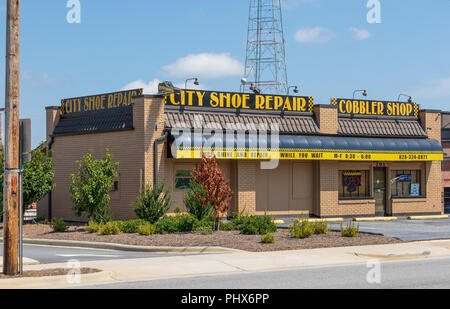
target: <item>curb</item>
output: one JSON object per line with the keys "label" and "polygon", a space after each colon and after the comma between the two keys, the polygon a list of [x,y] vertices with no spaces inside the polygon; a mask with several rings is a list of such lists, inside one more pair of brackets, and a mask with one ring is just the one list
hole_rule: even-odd
{"label": "curb", "polygon": [[312,223],[317,222],[344,222],[344,219],[342,218],[326,218],[320,219],[322,218],[319,218],[315,219],[308,219],[309,222],[314,222]]}
{"label": "curb", "polygon": [[50,276],[33,278],[33,277],[16,278],[6,279],[0,279],[0,289],[15,289],[46,288],[53,288],[57,287],[61,288],[66,287],[74,287],[81,286],[87,284],[101,283],[110,282],[113,278],[111,272],[107,271],[102,271],[97,273],[81,275],[81,282],[76,284],[71,284],[67,282],[67,275],[61,276]]}
{"label": "curb", "polygon": [[410,216],[406,218],[409,220],[419,220],[436,219],[449,219],[449,215],[431,215],[427,216]]}
{"label": "curb", "polygon": [[362,218],[353,218],[353,221],[356,222],[365,222],[382,221],[395,221],[399,219],[396,217],[369,217],[365,218],[361,217]]}
{"label": "curb", "polygon": [[69,247],[74,247],[96,249],[114,250],[121,251],[139,252],[158,253],[177,253],[181,254],[202,253],[219,253],[242,252],[246,252],[241,250],[221,247],[172,247],[164,246],[160,247],[154,246],[144,246],[126,245],[110,243],[96,242],[73,241],[65,240],[37,239],[24,239],[24,244]]}

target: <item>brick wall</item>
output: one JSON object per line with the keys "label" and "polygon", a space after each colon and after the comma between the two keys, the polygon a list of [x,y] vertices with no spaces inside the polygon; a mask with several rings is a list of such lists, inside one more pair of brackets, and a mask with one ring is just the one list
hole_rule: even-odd
{"label": "brick wall", "polygon": [[[135,98],[133,110],[133,122],[134,130],[80,135],[54,137],[53,156],[55,175],[54,181],[55,187],[52,194],[52,218],[60,218],[71,221],[81,221],[74,214],[72,209],[73,205],[69,191],[70,175],[77,172],[77,165],[76,161],[80,159],[92,149],[95,159],[103,158],[106,149],[110,149],[115,161],[120,163],[118,171],[119,190],[110,193],[111,200],[110,205],[113,218],[118,220],[135,218],[135,213],[131,204],[135,202],[140,188],[144,183],[153,184],[153,141],[161,136],[164,127],[163,123],[164,107],[162,98],[153,96]],[[159,146],[159,178],[164,181],[165,144]],[[55,118],[53,114],[54,110],[48,110],[47,118],[50,123]],[[44,200],[41,206],[44,210],[39,213],[44,213],[48,205]],[[53,131],[52,125],[48,123],[48,128]]]}
{"label": "brick wall", "polygon": [[256,169],[259,168],[259,163],[255,161],[251,160],[248,161],[244,160],[238,160],[237,163],[237,192],[236,192],[239,211],[244,211],[248,212],[252,214],[256,212]]}
{"label": "brick wall", "polygon": [[314,113],[316,121],[319,127],[322,134],[338,134],[338,110],[336,106],[330,105],[316,105],[314,108]]}

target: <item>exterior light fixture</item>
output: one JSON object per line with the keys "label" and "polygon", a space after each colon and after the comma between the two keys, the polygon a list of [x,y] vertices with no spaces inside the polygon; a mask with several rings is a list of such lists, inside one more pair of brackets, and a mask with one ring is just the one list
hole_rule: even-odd
{"label": "exterior light fixture", "polygon": [[408,98],[408,103],[412,103],[412,97],[408,95],[404,94],[400,94],[398,97],[398,101],[400,101],[400,98],[403,96]]}
{"label": "exterior light fixture", "polygon": [[298,86],[291,86],[289,87],[288,88],[288,92],[287,94],[289,95],[291,87],[292,88],[294,88],[293,92],[297,94],[299,93],[299,89]]}
{"label": "exterior light fixture", "polygon": [[187,89],[187,85],[188,81],[194,81],[193,84],[197,86],[199,85],[199,81],[198,78],[189,78],[191,79],[187,79],[185,82],[185,89]]}
{"label": "exterior light fixture", "polygon": [[257,87],[253,84],[251,84],[249,88],[251,90],[255,93],[253,94],[261,94],[261,89]]}
{"label": "exterior light fixture", "polygon": [[355,98],[355,94],[359,92],[362,92],[362,95],[365,97],[367,97],[367,91],[365,90],[355,90],[353,93],[353,99]]}
{"label": "exterior light fixture", "polygon": [[243,92],[243,88],[248,84],[247,80],[244,76],[241,80],[240,90],[241,94]]}

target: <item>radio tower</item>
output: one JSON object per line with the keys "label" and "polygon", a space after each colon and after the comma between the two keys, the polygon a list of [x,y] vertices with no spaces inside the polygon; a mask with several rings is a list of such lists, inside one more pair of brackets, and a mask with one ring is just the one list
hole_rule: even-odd
{"label": "radio tower", "polygon": [[288,90],[288,86],[285,53],[285,42],[283,29],[281,5],[281,0],[250,0],[249,18],[248,29],[245,72],[244,77],[247,81],[243,88],[247,90],[252,86],[260,89],[261,93],[282,94],[287,94]]}

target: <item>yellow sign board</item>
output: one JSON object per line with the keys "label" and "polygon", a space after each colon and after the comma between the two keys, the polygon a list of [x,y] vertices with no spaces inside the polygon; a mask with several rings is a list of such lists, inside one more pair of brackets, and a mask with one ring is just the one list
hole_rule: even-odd
{"label": "yellow sign board", "polygon": [[376,101],[370,100],[360,100],[350,99],[334,98],[331,101],[332,105],[337,106],[339,114],[359,115],[392,116],[413,117],[418,117],[420,107],[417,103],[403,102]]}
{"label": "yellow sign board", "polygon": [[177,149],[176,156],[177,159],[185,158],[198,159],[202,159],[202,153],[208,156],[213,154],[219,159],[257,159],[266,160],[270,159],[289,160],[323,160],[346,161],[400,161],[404,162],[419,161],[443,161],[443,152],[419,152],[401,153],[384,151],[376,152],[375,151],[369,152],[340,152],[335,150],[309,151],[282,149],[280,151],[242,150],[231,150],[227,149],[205,150],[195,150],[191,148],[183,148]]}

